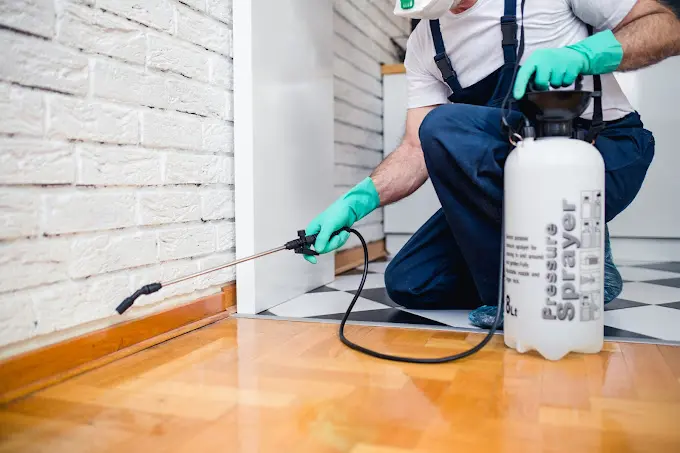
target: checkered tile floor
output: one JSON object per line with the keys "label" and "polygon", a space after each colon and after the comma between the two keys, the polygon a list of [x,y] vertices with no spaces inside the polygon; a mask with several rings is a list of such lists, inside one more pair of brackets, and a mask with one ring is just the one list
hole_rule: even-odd
{"label": "checkered tile floor", "polygon": [[[625,283],[620,297],[605,306],[605,336],[609,339],[680,344],[680,262],[643,263],[621,262],[617,264]],[[390,299],[385,290],[384,275],[387,262],[369,263],[369,272],[364,289],[349,319],[352,323],[376,325],[410,325],[414,327],[461,330],[479,330],[468,322],[469,310],[409,310],[400,307]],[[339,322],[351,300],[361,279],[361,271],[356,269],[338,277],[334,282],[260,313],[261,316],[334,322]]]}

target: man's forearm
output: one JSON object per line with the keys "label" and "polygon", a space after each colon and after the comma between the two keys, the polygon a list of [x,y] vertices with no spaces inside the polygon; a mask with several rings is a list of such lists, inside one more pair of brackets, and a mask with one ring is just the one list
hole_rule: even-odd
{"label": "man's forearm", "polygon": [[371,175],[371,177],[380,197],[380,204],[383,206],[400,200],[415,192],[418,188],[422,186],[427,179],[428,175],[422,151],[419,147],[404,142],[381,163],[374,171]]}
{"label": "man's forearm", "polygon": [[656,1],[642,0],[634,7],[639,9],[637,16],[630,21],[622,24],[614,30],[614,35],[621,44],[623,51],[623,58],[618,68],[621,71],[633,70],[652,65],[672,56],[680,55],[680,21],[673,11]]}

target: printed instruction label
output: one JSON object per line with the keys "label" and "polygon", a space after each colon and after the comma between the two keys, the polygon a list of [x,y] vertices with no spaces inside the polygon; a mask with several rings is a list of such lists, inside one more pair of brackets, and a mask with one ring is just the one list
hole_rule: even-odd
{"label": "printed instruction label", "polygon": [[527,236],[515,236],[506,234],[505,241],[505,274],[507,283],[519,283],[524,279],[540,279],[540,272],[533,272],[529,269],[537,269],[531,262],[544,261],[544,256],[536,244],[532,244]]}

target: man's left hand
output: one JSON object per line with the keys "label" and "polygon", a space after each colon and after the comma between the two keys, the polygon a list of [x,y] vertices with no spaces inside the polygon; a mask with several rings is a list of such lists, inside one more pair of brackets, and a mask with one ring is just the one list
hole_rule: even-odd
{"label": "man's left hand", "polygon": [[518,72],[513,92],[515,99],[521,99],[524,95],[528,84],[532,76],[534,76],[534,84],[538,90],[546,90],[551,86],[556,88],[573,84],[578,76],[584,72],[588,62],[582,54],[569,48],[564,47],[551,49],[539,49],[533,52],[521,67]]}
{"label": "man's left hand", "polygon": [[623,55],[622,47],[611,31],[603,31],[572,45],[560,48],[550,49],[539,49],[533,52],[523,64],[517,74],[513,90],[514,97],[518,100],[524,96],[528,84],[535,73],[534,82],[537,89],[546,90],[551,86],[556,88],[568,86],[574,83],[579,74],[587,75],[602,74],[615,71],[622,59]]}

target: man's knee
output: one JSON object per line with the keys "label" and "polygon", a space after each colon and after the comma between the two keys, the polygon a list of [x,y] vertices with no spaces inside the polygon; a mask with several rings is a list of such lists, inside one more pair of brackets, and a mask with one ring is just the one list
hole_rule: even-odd
{"label": "man's knee", "polygon": [[428,165],[436,165],[443,159],[456,158],[457,152],[465,153],[463,147],[451,145],[458,143],[463,135],[469,134],[471,130],[477,130],[476,120],[481,114],[481,107],[463,104],[446,104],[435,108],[424,117],[419,129],[419,140]]}
{"label": "man's knee", "polygon": [[393,260],[388,266],[385,273],[385,284],[387,293],[391,300],[401,306],[407,309],[441,309],[450,308],[450,296],[451,291],[446,291],[441,278],[437,276],[420,274],[410,266],[397,260]]}
{"label": "man's knee", "polygon": [[459,128],[464,127],[465,115],[464,111],[467,106],[463,104],[446,104],[437,107],[428,113],[423,120],[419,128],[419,137],[423,150],[431,147],[430,145],[441,142],[442,134],[448,134]]}
{"label": "man's knee", "polygon": [[429,290],[428,285],[418,279],[419,277],[412,267],[395,258],[390,262],[385,272],[385,284],[388,295],[392,301],[405,308],[410,309],[418,309],[427,308],[432,304],[429,300],[432,295]]}
{"label": "man's knee", "polygon": [[399,260],[393,259],[388,265],[385,271],[385,282],[386,290],[391,300],[400,305],[407,307],[412,299],[413,296],[409,290],[402,267]]}

